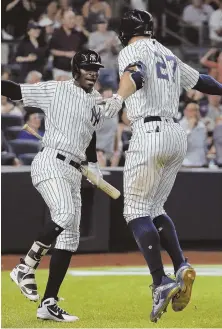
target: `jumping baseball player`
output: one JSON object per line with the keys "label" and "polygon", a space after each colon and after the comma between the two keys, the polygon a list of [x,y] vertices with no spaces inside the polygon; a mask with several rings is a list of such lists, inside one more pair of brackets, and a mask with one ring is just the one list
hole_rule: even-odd
{"label": "jumping baseball player", "polygon": [[96,101],[100,94],[93,88],[98,76],[98,71],[102,67],[100,57],[95,51],[87,50],[76,54],[72,61],[72,67],[73,79],[61,82],[52,81],[33,84],[16,84],[10,81],[2,81],[2,94],[13,100],[22,99],[25,106],[39,107],[45,112],[45,133],[43,139],[43,148],[35,157],[31,167],[31,175],[33,184],[40,193],[48,206],[51,214],[51,220],[47,223],[27,254],[10,274],[12,280],[17,284],[24,296],[33,301],[37,301],[39,297],[35,277],[35,271],[39,264],[43,255],[47,253],[52,243],[56,240],[55,248],[52,253],[47,286],[43,297],[37,311],[37,318],[65,322],[78,321],[77,317],[69,314],[57,305],[59,289],[63,281],[73,253],[77,250],[79,243],[79,230],[81,210],[81,198],[80,194],[81,180],[81,173],[77,170],[87,155],[89,169],[95,173],[98,180],[102,175],[97,163],[96,150],[96,141],[95,130],[101,128],[101,111]]}
{"label": "jumping baseball player", "polygon": [[[187,136],[175,118],[177,116],[181,86],[187,90],[192,88],[208,94],[222,94],[222,85],[209,76],[201,74],[181,61],[168,49],[153,38],[153,19],[151,14],[145,11],[135,10],[129,10],[122,18],[119,37],[124,47],[119,55],[119,64],[120,82],[117,94],[107,101],[104,114],[109,117],[115,116],[121,108],[124,100],[127,108],[127,116],[131,122],[132,136],[126,156],[126,161],[124,171],[124,216],[147,263],[153,279],[152,291],[153,299],[153,308],[150,316],[151,322],[156,322],[166,310],[169,303],[172,299],[173,311],[181,311],[186,307],[191,297],[191,292],[196,273],[184,257],[180,247],[175,227],[171,219],[164,210],[164,205],[169,195],[187,150]],[[167,251],[171,258],[174,266],[176,280],[169,278],[164,271],[160,251],[162,246]]]}

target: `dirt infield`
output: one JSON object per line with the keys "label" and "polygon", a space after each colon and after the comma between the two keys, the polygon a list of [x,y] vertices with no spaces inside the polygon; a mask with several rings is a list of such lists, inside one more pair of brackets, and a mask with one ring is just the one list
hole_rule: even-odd
{"label": "dirt infield", "polygon": [[[125,253],[89,254],[85,254],[73,255],[70,267],[87,267],[110,266],[134,266],[145,265],[145,262],[142,256],[139,252],[135,252],[131,253]],[[204,252],[188,251],[184,253],[191,263],[196,264],[222,264],[222,252]],[[21,256],[17,255],[2,255],[2,270],[9,270],[13,268],[18,263]],[[39,268],[48,268],[50,256],[45,256],[42,260]],[[164,251],[162,254],[164,264],[169,264],[171,263],[170,259]]]}

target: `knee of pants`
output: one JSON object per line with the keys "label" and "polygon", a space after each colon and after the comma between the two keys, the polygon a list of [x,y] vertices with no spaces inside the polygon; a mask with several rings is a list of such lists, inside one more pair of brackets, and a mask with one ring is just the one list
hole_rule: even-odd
{"label": "knee of pants", "polygon": [[148,201],[147,203],[135,201],[133,201],[125,203],[124,208],[124,217],[127,223],[134,219],[142,217],[150,216],[150,213],[151,205]]}
{"label": "knee of pants", "polygon": [[68,227],[72,226],[75,220],[75,214],[73,213],[51,213],[52,219],[55,223],[64,229],[68,228]]}
{"label": "knee of pants", "polygon": [[75,232],[71,230],[64,230],[58,237],[56,241],[55,248],[69,251],[74,252],[78,249],[79,244],[79,240],[80,236],[79,232]]}
{"label": "knee of pants", "polygon": [[162,205],[158,206],[159,205],[153,205],[150,210],[150,217],[153,219],[161,215],[166,214],[166,211],[165,211],[163,206]]}

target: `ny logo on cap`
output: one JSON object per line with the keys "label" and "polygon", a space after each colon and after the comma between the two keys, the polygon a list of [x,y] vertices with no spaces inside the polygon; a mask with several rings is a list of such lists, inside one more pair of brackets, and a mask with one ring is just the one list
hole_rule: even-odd
{"label": "ny logo on cap", "polygon": [[95,54],[91,54],[90,57],[90,61],[92,62],[96,62],[96,55]]}
{"label": "ny logo on cap", "polygon": [[87,62],[87,56],[84,54],[82,54],[82,59],[85,61],[83,62]]}

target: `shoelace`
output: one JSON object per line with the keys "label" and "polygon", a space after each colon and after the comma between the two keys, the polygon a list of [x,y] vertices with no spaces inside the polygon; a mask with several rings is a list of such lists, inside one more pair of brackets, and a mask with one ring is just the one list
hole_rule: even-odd
{"label": "shoelace", "polygon": [[156,289],[158,287],[153,284],[152,283],[149,287],[152,291],[152,297],[154,301],[156,301],[158,296],[158,293]]}
{"label": "shoelace", "polygon": [[55,309],[57,311],[63,314],[69,315],[69,314],[57,305],[57,302],[62,301],[66,300],[65,299],[61,297],[58,297],[54,300],[56,300],[56,302],[53,306]]}

